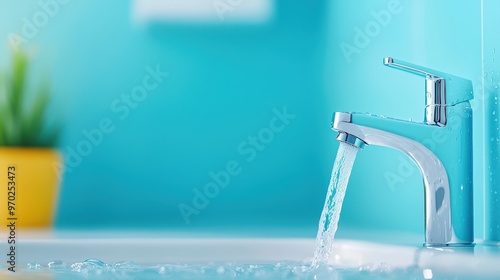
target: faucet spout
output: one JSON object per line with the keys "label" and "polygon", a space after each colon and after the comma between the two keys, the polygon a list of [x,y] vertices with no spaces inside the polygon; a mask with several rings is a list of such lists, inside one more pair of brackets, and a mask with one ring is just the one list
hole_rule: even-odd
{"label": "faucet spout", "polygon": [[[458,236],[455,230],[457,228],[461,231],[461,227],[455,227],[453,222],[459,223],[453,219],[452,210],[457,211],[462,211],[459,209],[452,208],[452,191],[449,181],[447,171],[442,162],[435,153],[421,143],[412,139],[380,129],[358,124],[352,122],[352,114],[337,112],[334,117],[333,129],[339,131],[339,135],[338,140],[350,143],[362,143],[368,145],[373,145],[382,146],[398,150],[406,155],[414,161],[418,167],[423,177],[425,194],[425,242],[424,246],[431,247],[456,246],[473,246],[473,242],[471,233],[464,234],[460,231]],[[365,116],[368,118],[376,118],[372,116]],[[385,118],[378,118],[381,122]],[[458,215],[463,217],[463,212]],[[385,119],[389,121],[395,121],[391,119]],[[466,230],[472,230],[470,227]],[[467,211],[469,209],[461,209]]]}

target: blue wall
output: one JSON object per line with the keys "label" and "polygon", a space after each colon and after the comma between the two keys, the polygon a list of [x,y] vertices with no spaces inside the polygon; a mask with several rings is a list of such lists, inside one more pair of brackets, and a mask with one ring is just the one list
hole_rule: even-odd
{"label": "blue wall", "polygon": [[[127,1],[70,1],[25,47],[34,49],[40,64],[38,71],[48,72],[53,82],[55,98],[62,111],[66,127],[60,147],[67,157],[67,167],[61,192],[57,222],[58,227],[153,227],[186,228],[228,226],[307,226],[314,230],[321,210],[334,151],[321,148],[333,141],[333,133],[329,130],[330,114],[325,106],[327,95],[322,85],[324,59],[325,5],[322,0],[310,5],[299,2],[287,4],[277,3],[272,21],[262,24],[219,24],[209,25],[170,23],[157,23],[144,27],[135,26],[131,21],[131,3]],[[209,205],[190,217],[189,226],[179,211],[179,203],[193,205],[194,188],[201,190],[211,181],[210,172],[224,170],[229,161],[237,161],[241,170],[220,193],[209,201]],[[141,85],[148,66],[153,67],[170,74],[137,105],[128,105],[121,95],[131,95],[135,86]],[[14,3],[4,1],[2,11],[10,25],[2,28],[3,39],[8,31],[22,29],[22,16],[31,15],[39,9],[35,2],[25,1]],[[252,148],[247,137],[261,133],[267,142],[270,122],[283,108],[295,117],[281,130],[274,133],[272,141]],[[90,152],[86,136],[82,132],[94,133],[104,118],[107,133],[96,137]],[[125,114],[125,107],[132,108]]]}
{"label": "blue wall", "polygon": [[[275,11],[271,21],[263,24],[218,24],[156,23],[140,27],[131,22],[131,1],[73,1],[68,2],[25,46],[36,58],[34,74],[49,76],[53,84],[55,101],[53,116],[63,116],[65,130],[60,146],[68,161],[60,197],[57,226],[61,228],[112,228],[116,227],[188,229],[230,227],[239,229],[256,228],[302,228],[307,236],[314,236],[337,147],[333,132],[329,130],[331,113],[335,111],[360,111],[401,118],[419,120],[423,118],[423,80],[382,67],[382,58],[388,55],[468,78],[479,84],[481,72],[480,4],[472,1],[450,9],[451,1],[362,1],[354,5],[347,1],[275,1]],[[357,157],[345,201],[340,228],[392,229],[423,232],[423,189],[420,175],[415,166],[396,152],[368,146]],[[228,164],[238,164],[227,186],[207,201],[209,205],[190,217],[188,225],[179,210],[181,202],[192,207],[195,193],[214,181],[209,173],[227,169]],[[23,26],[22,18],[31,16],[41,8],[33,1],[4,1],[0,2],[1,38],[6,38],[9,32],[19,32]],[[139,102],[125,101],[149,73],[147,68],[158,67],[169,74]],[[356,45],[357,27],[363,30],[380,16],[380,10],[392,10],[390,19],[383,20],[364,43]],[[281,128],[275,126],[276,112],[285,109],[295,117]],[[107,132],[96,138],[92,146],[83,132],[94,134],[103,120]],[[269,143],[253,146],[248,138],[260,134]],[[8,62],[8,43],[0,48],[2,66]],[[402,179],[392,183],[386,180],[386,174],[397,174]],[[346,55],[345,44],[357,47],[356,53]],[[79,149],[85,153],[79,161],[74,155]],[[480,192],[476,197],[476,207],[481,208]],[[476,172],[481,170],[481,160],[477,159]],[[474,133],[477,143],[481,142],[480,133]]]}

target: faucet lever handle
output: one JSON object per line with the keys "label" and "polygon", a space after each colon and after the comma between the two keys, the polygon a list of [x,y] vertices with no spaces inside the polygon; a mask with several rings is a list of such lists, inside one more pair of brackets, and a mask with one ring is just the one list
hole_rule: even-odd
{"label": "faucet lever handle", "polygon": [[435,79],[444,79],[444,78],[440,76],[439,71],[437,71],[430,69],[417,65],[407,62],[395,59],[391,57],[388,57],[384,58],[384,65],[389,66],[389,67],[401,70],[414,74],[428,78],[429,76]]}
{"label": "faucet lever handle", "polygon": [[383,61],[384,65],[420,76],[425,77],[425,87],[426,105],[425,122],[432,125],[445,126],[446,124],[446,106],[452,106],[473,99],[472,82],[469,80],[438,71],[389,57],[385,57]]}

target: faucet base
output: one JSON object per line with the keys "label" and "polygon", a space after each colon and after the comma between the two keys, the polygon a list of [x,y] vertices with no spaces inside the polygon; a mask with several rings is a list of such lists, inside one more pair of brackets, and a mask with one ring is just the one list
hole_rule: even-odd
{"label": "faucet base", "polygon": [[424,242],[423,247],[428,248],[444,248],[461,247],[475,247],[475,243],[459,243],[441,244],[435,244],[425,243]]}

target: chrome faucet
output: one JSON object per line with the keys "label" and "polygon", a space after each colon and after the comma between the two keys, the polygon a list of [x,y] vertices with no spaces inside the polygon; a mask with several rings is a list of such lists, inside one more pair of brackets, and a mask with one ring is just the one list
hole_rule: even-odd
{"label": "chrome faucet", "polygon": [[389,147],[400,151],[412,159],[418,167],[423,177],[425,196],[425,247],[474,246],[473,221],[472,151],[472,113],[469,100],[473,99],[472,85],[471,81],[430,69],[388,57],[384,59],[384,65],[425,77],[425,92],[426,100],[424,122],[407,121],[356,113],[335,112],[332,128],[339,132],[337,140],[362,148],[365,145],[375,145]]}

